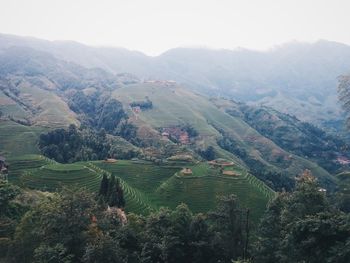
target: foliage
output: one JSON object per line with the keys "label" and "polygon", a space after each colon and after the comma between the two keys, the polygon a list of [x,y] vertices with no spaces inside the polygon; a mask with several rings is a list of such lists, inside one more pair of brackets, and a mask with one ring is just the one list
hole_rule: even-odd
{"label": "foliage", "polygon": [[[46,134],[41,134],[39,142],[39,146],[43,154],[48,157],[62,163],[71,163],[75,161],[105,159],[111,156],[119,155],[118,149],[111,147],[104,128],[98,132],[90,129],[79,129],[74,125],[70,125],[68,130],[62,129],[58,129],[51,131]],[[129,154],[129,156],[134,156],[134,154]]]}
{"label": "foliage", "polygon": [[[180,205],[173,211],[163,208],[145,218],[140,216],[129,214],[127,223],[123,226],[120,220],[102,207],[97,205],[94,197],[81,189],[65,189],[45,199],[37,206],[33,207],[25,214],[16,230],[13,243],[9,252],[9,262],[92,262],[199,262],[217,262],[224,259],[238,259],[237,255],[229,250],[237,248],[228,247],[227,251],[220,248],[234,232],[224,233],[230,229],[219,225],[229,223],[223,219],[228,214],[223,208],[227,207],[224,203],[210,218],[204,214],[193,215],[186,205]],[[229,212],[237,220],[241,214],[234,209]],[[235,227],[235,235],[239,235],[241,227],[238,223]],[[220,215],[220,220],[213,215]],[[236,202],[234,208],[238,207]]]}
{"label": "foliage", "polygon": [[[272,141],[285,150],[299,156],[313,160],[326,170],[333,172],[341,168],[340,164],[334,161],[338,155],[342,155],[350,157],[347,150],[349,147],[344,141],[335,135],[331,135],[320,128],[306,122],[301,121],[295,117],[274,110],[266,107],[256,107],[243,105],[238,108],[241,112],[242,117],[247,123],[261,134]],[[229,109],[227,113],[234,115],[234,111]]]}
{"label": "foliage", "polygon": [[215,152],[213,146],[210,146],[204,150],[199,150],[198,152],[201,157],[205,159],[211,161],[209,160],[214,160],[215,158]]}
{"label": "foliage", "polygon": [[[84,246],[86,242],[86,234],[91,223],[91,216],[96,210],[96,205],[92,195],[80,189],[64,189],[59,193],[42,202],[39,206],[34,208],[25,215],[22,220],[16,231],[12,255],[17,262],[31,262],[32,258],[36,257],[39,262],[44,261],[47,256],[51,256],[46,253],[52,253],[52,256],[62,257],[66,259],[72,258],[72,262],[79,262],[78,258],[81,258],[84,252]],[[26,247],[19,253],[15,252],[19,249]],[[45,247],[50,250],[45,252]]]}
{"label": "foliage", "polygon": [[153,104],[151,100],[150,101],[148,97],[147,96],[145,101],[137,101],[130,103],[130,106],[133,107],[139,107],[144,110],[148,109],[152,109],[153,108]]}
{"label": "foliage", "polygon": [[[339,211],[330,204],[326,195],[320,189],[316,181],[308,172],[299,178],[294,192],[280,194],[269,206],[259,228],[256,244],[248,246],[250,228],[248,211],[240,206],[235,195],[220,197],[217,208],[208,214],[193,214],[186,205],[182,204],[172,210],[162,208],[146,217],[129,214],[127,216],[128,221],[123,223],[117,215],[105,210],[105,206],[99,206],[94,196],[80,189],[65,189],[48,197],[29,210],[21,219],[9,247],[7,262],[84,262],[88,263],[109,262],[117,263],[122,262],[198,263],[203,262],[250,262],[251,252],[247,249],[256,247],[254,254],[254,262],[348,262],[350,258],[350,215]],[[117,180],[111,177],[110,181],[117,185]],[[105,179],[101,186],[107,184]]]}
{"label": "foliage", "polygon": [[187,132],[188,136],[191,138],[193,138],[199,135],[199,134],[195,128],[190,124],[186,124],[180,129],[182,130],[186,132]]}
{"label": "foliage", "polygon": [[213,222],[213,228],[217,234],[218,232],[217,238],[221,251],[222,259],[226,261],[243,257],[245,254],[246,245],[248,241],[248,234],[247,221],[248,219],[246,215],[247,211],[240,208],[238,201],[236,196],[231,195],[229,196],[225,196],[220,198],[219,204],[216,210],[209,214],[211,219]]}
{"label": "foliage", "polygon": [[283,189],[288,190],[293,189],[293,180],[288,177],[287,174],[283,175],[280,173],[271,171],[260,161],[253,158],[248,154],[244,148],[240,146],[238,142],[231,138],[226,136],[222,136],[224,137],[218,140],[218,145],[224,149],[238,156],[246,163],[250,170],[252,174],[261,180],[269,186],[276,191],[279,191]]}
{"label": "foliage", "polygon": [[122,103],[111,97],[108,93],[105,94],[98,91],[95,92],[90,95],[86,95],[81,91],[76,91],[69,101],[68,104],[72,110],[81,115],[81,119],[83,123],[93,129],[99,130],[104,129],[107,133],[114,134],[116,129],[118,125],[122,120],[127,119],[127,116],[123,109]]}
{"label": "foliage", "polygon": [[325,194],[320,188],[316,180],[312,177],[310,173],[306,171],[298,180],[295,191],[291,193],[282,193],[271,203],[262,220],[259,230],[259,237],[256,247],[258,248],[256,254],[257,262],[347,262],[350,258],[350,251],[347,246],[350,242],[350,231],[349,216],[331,206]]}
{"label": "foliage", "polygon": [[0,180],[0,215],[2,216],[11,215],[13,211],[13,204],[10,202],[14,200],[14,199],[20,192],[19,188],[13,185],[9,184],[5,181],[4,180]]}
{"label": "foliage", "polygon": [[35,249],[34,254],[34,262],[37,263],[45,263],[49,262],[56,263],[71,263],[72,255],[67,255],[67,251],[62,244],[58,243],[55,246],[51,247],[44,244],[40,245],[39,247]]}
{"label": "foliage", "polygon": [[140,141],[137,137],[137,127],[133,124],[127,121],[122,121],[118,126],[115,132],[116,134],[136,145],[140,145]]}

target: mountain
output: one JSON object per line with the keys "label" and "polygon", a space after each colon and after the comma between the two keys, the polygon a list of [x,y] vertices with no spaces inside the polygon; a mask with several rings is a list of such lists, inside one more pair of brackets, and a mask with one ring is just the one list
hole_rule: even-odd
{"label": "mountain", "polygon": [[336,88],[338,76],[350,71],[350,47],[339,43],[322,40],[312,44],[295,42],[279,46],[265,52],[260,52],[243,49],[231,50],[218,50],[198,48],[180,48],[172,49],[156,57],[150,57],[138,52],[119,48],[91,47],[71,41],[49,41],[1,34],[0,39],[0,51],[15,46],[23,46],[51,53],[57,58],[75,63],[88,68],[100,67],[111,73],[129,72],[141,79],[169,79],[174,80],[194,91],[210,96],[231,98],[254,105],[262,105],[272,107],[279,111],[293,115],[304,121],[308,121],[328,129],[341,131],[342,127],[343,115],[338,105]]}
{"label": "mountain", "polygon": [[[1,153],[10,156],[15,156],[26,153],[38,153],[37,143],[40,132],[44,132],[74,124],[97,130],[104,129],[108,134],[108,141],[124,151],[138,152],[139,157],[157,162],[172,161],[204,160],[211,150],[214,157],[232,160],[240,169],[249,170],[264,181],[268,180],[272,187],[280,189],[289,185],[290,180],[305,169],[311,170],[326,187],[332,188],[336,179],[331,174],[342,169],[337,158],[347,159],[345,143],[335,137],[327,135],[317,127],[307,126],[295,118],[271,109],[254,107],[224,99],[215,100],[194,92],[190,89],[173,81],[142,81],[129,74],[113,74],[102,69],[83,67],[74,63],[58,59],[51,54],[26,47],[13,47],[0,51],[0,111],[2,112],[0,133]],[[307,151],[300,150],[299,145],[308,146]],[[277,134],[266,129],[266,125],[276,130]],[[325,151],[324,155],[318,156],[319,151]],[[321,145],[327,142],[329,146],[325,148]],[[24,148],[23,141],[29,146]],[[289,136],[294,137],[288,141]]]}

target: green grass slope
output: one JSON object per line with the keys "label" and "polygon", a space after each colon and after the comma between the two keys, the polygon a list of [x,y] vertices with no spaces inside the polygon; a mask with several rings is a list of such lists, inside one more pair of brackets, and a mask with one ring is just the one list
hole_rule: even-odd
{"label": "green grass slope", "polygon": [[217,196],[222,195],[233,194],[237,195],[243,206],[251,209],[254,220],[258,219],[265,209],[267,202],[274,197],[274,192],[263,183],[254,177],[250,175],[244,170],[238,167],[233,169],[238,176],[223,176],[218,168],[212,168],[205,163],[196,164],[190,165],[194,175],[188,176],[180,176],[181,166],[160,166],[144,163],[137,163],[129,161],[119,161],[113,164],[101,162],[94,162],[94,165],[103,170],[112,173],[121,179],[134,193],[138,197],[134,197],[127,192],[126,198],[128,203],[127,210],[140,213],[140,209],[134,210],[135,204],[135,199],[140,198],[142,202],[152,208],[157,208],[164,206],[174,208],[181,203],[186,203],[195,212],[205,212],[215,208],[217,200]]}
{"label": "green grass slope", "polygon": [[127,211],[142,214],[146,214],[163,206],[173,208],[182,203],[186,203],[195,212],[205,212],[215,208],[218,195],[236,194],[243,206],[251,209],[253,219],[257,220],[263,212],[268,201],[274,197],[274,192],[260,181],[239,167],[229,168],[235,172],[236,176],[223,176],[219,168],[214,168],[205,163],[194,164],[190,165],[193,172],[192,176],[185,176],[180,173],[182,167],[174,165],[155,165],[149,162],[126,161],[120,160],[116,163],[106,163],[102,161],[88,162],[82,162],[71,164],[60,164],[39,155],[25,155],[21,157],[9,159],[10,169],[9,180],[14,183],[26,188],[48,191],[53,191],[64,185],[83,187],[97,193],[103,173],[114,174],[119,178],[124,191],[127,204]]}
{"label": "green grass slope", "polygon": [[47,130],[43,127],[31,126],[27,126],[23,125],[10,121],[0,120],[0,154],[6,157],[14,157],[26,154],[36,154],[40,152],[37,146],[37,142],[39,135],[43,132]]}
{"label": "green grass slope", "polygon": [[[139,83],[141,84],[129,85],[117,90],[112,94],[115,98],[123,102],[124,106],[129,109],[129,113],[133,118],[134,122],[140,127],[147,125],[156,130],[162,127],[167,127],[175,125],[188,124],[192,125],[198,132],[199,136],[196,143],[199,146],[205,146],[212,145],[220,156],[228,159],[232,159],[239,163],[244,165],[240,158],[220,148],[217,144],[217,139],[221,138],[223,133],[233,139],[242,148],[247,152],[250,157],[262,163],[271,170],[280,171],[288,174],[292,177],[300,173],[305,169],[309,169],[318,177],[325,181],[334,181],[329,173],[314,163],[303,158],[290,153],[286,151],[267,138],[263,136],[240,118],[232,116],[226,113],[205,97],[191,92],[174,84],[155,83]],[[130,102],[145,100],[146,96],[154,104],[152,109],[145,110],[136,115],[131,111]]]}
{"label": "green grass slope", "polygon": [[96,191],[99,186],[101,178],[101,174],[88,167],[86,163],[62,164],[57,163],[40,155],[26,155],[17,158],[9,159],[10,171],[8,176],[10,181],[24,187],[47,191],[53,191],[64,185],[69,186],[85,187],[89,190]]}

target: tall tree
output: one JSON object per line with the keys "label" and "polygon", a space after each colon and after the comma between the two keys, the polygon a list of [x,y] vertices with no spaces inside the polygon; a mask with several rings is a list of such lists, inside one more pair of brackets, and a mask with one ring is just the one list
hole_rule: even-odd
{"label": "tall tree", "polygon": [[210,213],[209,215],[212,221],[214,230],[216,231],[218,239],[220,243],[223,250],[222,257],[223,255],[223,260],[229,261],[230,260],[235,260],[243,256],[245,244],[245,234],[244,236],[245,220],[246,210],[241,208],[235,195],[226,196],[220,197],[218,206],[215,211]]}
{"label": "tall tree", "polygon": [[100,184],[99,195],[105,198],[106,198],[108,193],[108,189],[109,183],[107,175],[104,173]]}
{"label": "tall tree", "polygon": [[344,262],[348,262],[350,255],[350,249],[346,249],[350,243],[350,231],[349,216],[334,208],[330,204],[325,193],[319,186],[316,179],[307,171],[298,178],[296,188],[294,192],[280,194],[269,206],[262,220],[259,228],[256,258],[256,262]]}
{"label": "tall tree", "polygon": [[118,178],[117,183],[117,191],[118,203],[118,207],[122,207],[121,208],[125,207],[125,202],[124,193],[122,187],[120,183],[120,181]]}

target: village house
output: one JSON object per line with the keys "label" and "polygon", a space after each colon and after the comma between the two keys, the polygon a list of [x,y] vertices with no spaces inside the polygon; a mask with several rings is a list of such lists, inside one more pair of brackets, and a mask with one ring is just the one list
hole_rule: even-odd
{"label": "village house", "polygon": [[186,167],[187,168],[183,168],[181,172],[182,174],[187,175],[192,175],[192,170],[191,169]]}

